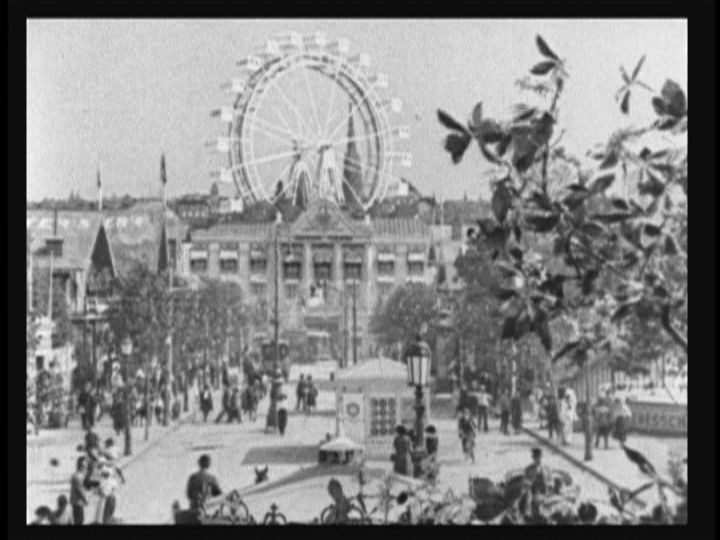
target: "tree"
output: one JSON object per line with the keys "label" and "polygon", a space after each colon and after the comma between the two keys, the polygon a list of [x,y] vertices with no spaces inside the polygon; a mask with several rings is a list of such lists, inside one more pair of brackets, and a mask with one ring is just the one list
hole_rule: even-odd
{"label": "tree", "polygon": [[[655,320],[681,352],[687,353],[687,338],[680,321],[687,302],[687,260],[683,238],[687,222],[687,152],[682,140],[687,131],[687,99],[676,82],[668,79],[652,102],[658,118],[649,125],[638,128],[622,128],[612,134],[604,148],[590,153],[598,162],[592,171],[560,190],[552,191],[553,135],[558,119],[559,100],[568,77],[564,62],[539,35],[535,39],[543,59],[531,68],[532,83],[522,83],[550,101],[544,106],[519,105],[513,118],[503,123],[483,115],[482,103],[477,104],[466,127],[442,111],[438,111],[439,121],[451,130],[444,144],[456,164],[474,139],[484,158],[504,171],[492,185],[493,218],[479,222],[480,236],[495,249],[495,263],[504,277],[498,292],[505,318],[501,334],[504,339],[518,340],[528,333],[537,333],[548,352],[554,350],[550,322],[561,317],[570,318],[578,332],[552,359],[568,358],[582,368],[600,353],[622,352],[624,348],[618,335],[623,323],[635,318],[641,321]],[[638,78],[645,58],[641,58],[630,76],[621,68],[624,84],[616,96],[623,114],[629,115],[631,94],[640,89],[656,92]],[[542,253],[519,242],[526,231],[536,233],[554,247],[551,253]],[[648,135],[664,135],[665,145],[651,150]],[[612,184],[622,182],[634,189],[619,193],[610,191]],[[591,457],[586,436],[586,458]]]}
{"label": "tree", "polygon": [[120,342],[127,336],[131,338],[136,356],[148,360],[162,351],[168,334],[169,325],[168,314],[169,308],[167,284],[165,277],[151,272],[147,265],[138,262],[120,281],[120,299],[110,312],[109,324],[119,349]]}
{"label": "tree", "polygon": [[408,284],[397,287],[384,303],[378,303],[371,319],[370,328],[381,346],[391,347],[401,343],[406,343],[415,338],[420,331],[424,322],[428,325],[428,332],[424,339],[432,347],[435,340],[435,329],[433,323],[438,319],[437,296],[434,287],[421,284]]}

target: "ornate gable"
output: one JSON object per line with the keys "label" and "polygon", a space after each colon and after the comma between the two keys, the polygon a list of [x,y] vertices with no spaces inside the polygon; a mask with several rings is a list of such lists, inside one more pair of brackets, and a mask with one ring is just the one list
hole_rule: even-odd
{"label": "ornate gable", "polygon": [[370,232],[363,224],[355,222],[343,214],[339,207],[335,202],[328,200],[319,200],[312,203],[307,210],[299,216],[291,226],[290,231],[291,236],[304,236],[324,238],[351,238],[369,236]]}

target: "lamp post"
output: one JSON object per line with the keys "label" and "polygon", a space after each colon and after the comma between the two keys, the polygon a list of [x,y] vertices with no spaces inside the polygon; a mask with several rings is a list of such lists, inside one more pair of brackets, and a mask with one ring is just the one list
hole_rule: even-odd
{"label": "lamp post", "polygon": [[279,229],[282,218],[278,211],[275,227],[274,249],[275,269],[274,308],[274,314],[272,323],[274,330],[274,345],[273,372],[270,395],[270,403],[266,419],[266,429],[271,429],[274,431],[277,426],[277,406],[282,384],[282,375],[279,363],[280,357],[279,330],[279,256]]}
{"label": "lamp post", "polygon": [[129,360],[133,350],[133,344],[131,338],[126,335],[121,344],[121,351],[124,358],[125,377],[124,392],[125,409],[124,450],[124,455],[128,456],[132,455],[131,426],[130,395],[129,366]]}
{"label": "lamp post", "polygon": [[424,431],[425,409],[423,401],[424,396],[423,389],[429,385],[429,379],[431,360],[431,352],[429,346],[418,337],[418,339],[406,347],[403,355],[406,363],[408,379],[408,386],[415,387],[415,409],[416,413],[415,426],[415,447],[419,449],[424,447]]}

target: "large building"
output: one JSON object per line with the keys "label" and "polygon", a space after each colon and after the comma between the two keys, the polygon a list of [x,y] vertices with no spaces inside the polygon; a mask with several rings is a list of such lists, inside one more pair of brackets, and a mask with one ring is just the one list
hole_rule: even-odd
{"label": "large building", "polygon": [[368,326],[375,304],[388,296],[395,287],[408,282],[433,284],[435,269],[430,266],[429,256],[432,240],[431,227],[418,218],[401,218],[353,219],[332,200],[319,200],[314,202],[292,222],[221,223],[193,231],[189,242],[183,244],[181,273],[233,281],[239,284],[251,304],[265,307],[269,322],[275,295],[275,274],[277,266],[279,282],[278,292],[281,336],[290,341],[292,354],[308,356],[307,360],[325,357],[351,363],[353,357],[352,338],[356,336],[356,353],[359,360],[377,352]]}

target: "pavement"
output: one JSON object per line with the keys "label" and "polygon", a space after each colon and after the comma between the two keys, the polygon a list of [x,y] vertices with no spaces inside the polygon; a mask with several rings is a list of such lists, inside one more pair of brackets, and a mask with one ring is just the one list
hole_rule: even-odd
{"label": "pavement", "polygon": [[[255,468],[268,467],[270,483],[316,467],[318,446],[327,433],[335,433],[334,392],[321,389],[318,398],[318,412],[307,414],[291,410],[285,435],[265,433],[264,426],[268,400],[261,402],[257,421],[253,423],[244,417],[244,424],[194,423],[189,416],[169,428],[152,425],[150,441],[142,441],[143,427],[133,429],[134,456],[122,464],[127,481],[118,492],[117,517],[127,523],[152,524],[172,523],[171,505],[176,500],[186,507],[185,487],[188,476],[197,469],[197,458],[205,452],[212,457],[211,472],[217,476],[223,491],[248,490],[255,482]],[[526,425],[527,430],[518,434],[504,435],[500,433],[498,420],[491,418],[488,433],[481,433],[476,440],[476,463],[472,464],[464,458],[456,430],[456,422],[444,407],[431,417],[440,437],[440,486],[458,493],[468,493],[470,476],[481,476],[500,482],[508,471],[523,468],[530,462],[530,449],[545,444],[544,462],[550,467],[567,471],[580,486],[583,498],[606,503],[608,481],[632,490],[647,481],[614,440],[609,450],[597,449],[592,462],[584,464],[582,434],[576,433],[570,447],[558,448],[554,443],[541,440],[544,436],[532,422]],[[78,425],[41,435],[39,439],[28,436],[28,510],[45,503],[52,507],[58,494],[66,493],[77,453],[75,447],[83,438]],[[330,501],[325,489],[326,479],[309,478],[300,482],[283,482],[282,486],[248,497],[246,501],[253,516],[261,518],[275,502],[290,521],[311,521]],[[688,439],[667,439],[631,435],[628,444],[644,453],[662,474],[666,470],[667,458],[674,454],[686,456]],[[307,364],[291,372],[291,382],[286,388],[290,409],[295,406],[294,383],[300,373],[312,373],[315,380],[327,379],[326,366],[316,373]],[[340,478],[348,493],[354,495],[358,488],[353,477]],[[371,461],[366,464],[371,469],[390,472],[392,463]],[[102,440],[113,432],[104,420],[98,432]],[[49,463],[51,457],[59,458],[60,466],[52,467]],[[122,435],[116,443],[122,446]]]}
{"label": "pavement", "polygon": [[[55,509],[57,497],[62,494],[68,495],[70,478],[74,471],[77,457],[84,454],[77,451],[77,446],[84,443],[85,432],[82,428],[80,418],[73,418],[66,429],[41,429],[38,435],[30,434],[26,436],[26,475],[27,487],[26,498],[27,524],[34,519],[34,510],[42,504]],[[168,435],[179,429],[181,425],[192,420],[193,414],[191,395],[189,412],[182,412],[179,420],[172,422],[167,426],[153,422],[150,427],[147,440],[144,439],[145,426],[135,426],[131,429],[132,441],[132,456],[122,456],[124,448],[124,435],[117,436],[113,430],[111,418],[106,414],[95,425],[95,430],[102,444],[108,438],[112,437],[121,456],[118,460],[118,466],[125,471],[136,460],[140,459],[152,448],[159,443]],[[218,391],[213,403],[218,403],[220,394]],[[53,459],[57,460],[57,466],[50,463]]]}

